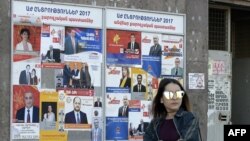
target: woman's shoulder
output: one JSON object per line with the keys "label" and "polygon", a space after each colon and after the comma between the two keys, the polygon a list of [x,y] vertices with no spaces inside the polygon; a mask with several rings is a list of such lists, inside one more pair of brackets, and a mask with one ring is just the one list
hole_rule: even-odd
{"label": "woman's shoulder", "polygon": [[184,112],[183,113],[183,118],[189,121],[193,120],[198,121],[198,117],[195,113],[187,111],[186,111]]}
{"label": "woman's shoulder", "polygon": [[20,42],[16,44],[16,49],[20,49],[22,46],[23,48],[23,46],[22,42]]}

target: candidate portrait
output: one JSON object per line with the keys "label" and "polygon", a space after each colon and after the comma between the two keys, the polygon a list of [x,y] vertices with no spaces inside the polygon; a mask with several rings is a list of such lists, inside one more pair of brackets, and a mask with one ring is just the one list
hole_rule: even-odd
{"label": "candidate portrait", "polygon": [[25,91],[23,100],[25,105],[25,106],[17,110],[16,115],[17,124],[18,123],[38,123],[39,121],[39,108],[35,106],[34,105],[34,96],[32,92],[26,92]]}
{"label": "candidate portrait", "polygon": [[68,124],[66,123],[77,124],[88,124],[87,116],[86,113],[82,112],[81,109],[81,105],[82,103],[80,98],[79,97],[75,97],[73,100],[73,105],[74,109],[70,112],[65,115],[65,123]]}

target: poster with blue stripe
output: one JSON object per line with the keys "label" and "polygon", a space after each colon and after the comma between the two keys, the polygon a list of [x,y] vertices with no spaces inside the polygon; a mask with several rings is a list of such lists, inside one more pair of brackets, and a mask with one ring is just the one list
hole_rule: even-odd
{"label": "poster with blue stripe", "polygon": [[107,141],[112,140],[128,140],[128,118],[123,118],[111,117],[107,117],[106,120],[106,139]]}

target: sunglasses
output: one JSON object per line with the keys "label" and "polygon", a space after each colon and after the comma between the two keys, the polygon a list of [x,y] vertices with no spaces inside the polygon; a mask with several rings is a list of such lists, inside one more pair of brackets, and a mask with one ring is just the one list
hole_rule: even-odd
{"label": "sunglasses", "polygon": [[169,92],[171,91],[164,91],[163,94],[164,95],[166,99],[171,100],[169,99],[174,99],[174,97],[177,99],[182,99],[183,95],[184,97],[185,92],[183,91]]}

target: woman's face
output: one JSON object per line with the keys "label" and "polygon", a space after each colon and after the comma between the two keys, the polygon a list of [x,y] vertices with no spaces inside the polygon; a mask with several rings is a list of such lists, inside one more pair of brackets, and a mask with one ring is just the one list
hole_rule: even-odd
{"label": "woman's face", "polygon": [[35,75],[36,75],[36,73],[33,69],[32,71],[32,74]]}
{"label": "woman's face", "polygon": [[[182,97],[181,99],[176,97],[176,93],[173,97],[173,99],[167,99],[164,95],[164,93],[162,99],[162,100],[166,110],[168,111],[166,112],[174,112],[178,111],[180,107],[182,102]],[[172,83],[169,84],[165,86],[165,91],[167,91],[175,93],[178,91],[181,91],[181,87],[180,89],[179,85]]]}
{"label": "woman's face", "polygon": [[123,68],[122,71],[123,76],[127,76],[127,72],[126,68]]}
{"label": "woman's face", "polygon": [[28,40],[28,33],[27,32],[23,32],[21,35],[22,39],[26,41]]}
{"label": "woman's face", "polygon": [[52,112],[52,107],[50,106],[48,106],[48,112]]}

